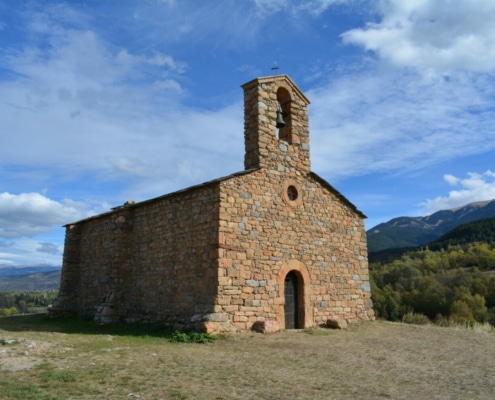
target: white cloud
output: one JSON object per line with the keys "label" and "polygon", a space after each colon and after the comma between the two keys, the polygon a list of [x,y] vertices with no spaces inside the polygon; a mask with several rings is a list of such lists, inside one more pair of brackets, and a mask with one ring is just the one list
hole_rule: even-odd
{"label": "white cloud", "polygon": [[175,80],[171,79],[168,79],[164,80],[156,80],[153,84],[154,88],[159,89],[157,90],[169,91],[171,90],[175,92],[180,95],[184,93],[184,90],[180,84],[180,83]]}
{"label": "white cloud", "polygon": [[39,246],[36,251],[38,252],[45,253],[53,255],[58,255],[62,254],[62,251],[61,246],[55,244],[50,242],[38,242]]}
{"label": "white cloud", "polygon": [[[55,266],[60,266],[62,262],[63,243],[58,243],[50,242],[27,238],[15,239],[15,242],[10,242],[8,247],[0,248],[0,265],[14,265],[18,266],[25,265],[32,265],[47,264]],[[63,231],[60,227],[58,230]]]}
{"label": "white cloud", "polygon": [[140,160],[135,158],[129,157],[116,157],[111,159],[112,164],[116,170],[125,174],[146,177],[150,177],[155,178],[161,175],[165,175],[158,168],[154,168],[144,163]]}
{"label": "white cloud", "polygon": [[180,73],[184,73],[187,67],[187,63],[180,61],[176,61],[173,57],[156,52],[152,57],[147,57],[143,58],[143,61],[151,65],[158,66],[162,67],[165,66],[176,72]]}
{"label": "white cloud", "polygon": [[452,186],[457,185],[460,181],[461,183],[461,179],[454,176],[450,174],[446,174],[444,177],[444,179],[448,184]]}
{"label": "white cloud", "polygon": [[469,173],[467,178],[462,179],[449,174],[444,176],[444,180],[451,186],[459,186],[460,189],[450,191],[447,197],[437,197],[434,199],[428,199],[423,203],[420,204],[430,213],[440,210],[455,208],[469,203],[495,199],[495,173],[489,170],[482,173]]}
{"label": "white cloud", "polygon": [[317,16],[328,9],[332,5],[352,2],[352,0],[307,0],[303,1],[283,0],[253,0],[255,4],[258,13],[262,18],[283,11],[287,11],[296,14],[302,12],[307,12],[313,16]]}
{"label": "white cloud", "polygon": [[[180,139],[175,134],[174,124],[186,122],[175,119],[181,100],[187,94],[179,81],[180,75],[187,69],[187,64],[159,51],[151,50],[145,54],[133,54],[126,49],[118,49],[102,40],[96,32],[79,24],[68,29],[56,16],[53,6],[32,15],[31,33],[39,34],[39,40],[0,52],[0,60],[10,73],[2,75],[0,82],[0,130],[2,134],[0,157],[3,165],[21,165],[38,170],[50,170],[54,173],[64,173],[76,180],[79,174],[97,173],[101,179],[113,179],[116,171],[144,175],[161,170],[170,163],[178,164],[176,159],[180,157],[171,150]],[[150,160],[135,170],[124,168],[119,160]]]}
{"label": "white cloud", "polygon": [[61,225],[69,223],[109,209],[106,204],[102,206],[90,208],[83,204],[69,200],[65,200],[58,202],[38,193],[29,193],[13,194],[5,192],[0,194],[0,238],[11,239],[23,237],[32,237],[40,234],[49,232]]}
{"label": "white cloud", "polygon": [[449,0],[389,0],[380,2],[382,17],[380,22],[368,23],[365,28],[358,28],[345,32],[342,36],[345,43],[358,45],[377,53],[379,57],[401,67],[413,68],[424,74],[448,74],[458,70],[481,72],[492,72],[495,68],[495,23],[495,3],[491,0],[457,0],[453,2]]}
{"label": "white cloud", "polygon": [[405,171],[424,168],[457,157],[485,153],[495,148],[494,132],[491,121],[495,118],[495,111],[492,106],[495,91],[489,80],[481,77],[475,80],[451,79],[438,79],[422,80],[417,75],[370,64],[366,72],[354,71],[347,75],[329,75],[328,82],[317,89],[307,91],[310,101],[313,170],[324,174],[329,179],[368,174],[376,172]]}
{"label": "white cloud", "polygon": [[[228,100],[223,102],[229,105],[207,112],[182,105],[183,101],[189,94],[181,84],[181,75],[188,69],[185,62],[152,48],[141,54],[107,43],[86,22],[69,27],[49,9],[37,12],[35,26],[30,29],[44,39],[23,44],[0,59],[16,78],[0,80],[0,128],[3,144],[0,148],[0,159],[3,165],[22,165],[27,169],[61,175],[68,181],[76,181],[81,176],[98,176],[99,181],[122,181],[123,176],[129,179],[126,197],[139,199],[198,183],[195,179],[206,180],[242,169],[242,93],[240,89],[234,105]],[[185,169],[183,160],[188,160],[189,166]]]}

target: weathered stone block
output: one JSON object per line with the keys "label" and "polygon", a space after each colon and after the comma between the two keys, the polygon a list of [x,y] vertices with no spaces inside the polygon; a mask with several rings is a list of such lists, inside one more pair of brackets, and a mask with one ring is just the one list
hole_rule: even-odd
{"label": "weathered stone block", "polygon": [[229,314],[225,313],[211,313],[209,314],[205,314],[203,318],[205,321],[216,322],[225,322],[229,320]]}
{"label": "weathered stone block", "polygon": [[326,322],[326,326],[332,329],[345,329],[347,328],[347,324],[346,320],[342,319],[328,319]]}
{"label": "weathered stone block", "polygon": [[217,333],[219,330],[220,325],[218,323],[209,321],[205,321],[203,322],[197,323],[195,326],[195,330],[206,333],[210,334]]}
{"label": "weathered stone block", "polygon": [[280,329],[278,323],[275,321],[257,321],[253,323],[252,328],[253,331],[266,334],[267,333],[274,333],[279,331]]}

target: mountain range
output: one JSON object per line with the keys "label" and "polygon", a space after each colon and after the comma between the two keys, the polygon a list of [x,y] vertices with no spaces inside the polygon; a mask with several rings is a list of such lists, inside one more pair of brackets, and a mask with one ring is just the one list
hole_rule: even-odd
{"label": "mountain range", "polygon": [[0,265],[0,292],[31,291],[37,291],[54,290],[58,289],[60,285],[61,267],[59,267],[48,265],[39,265],[18,267],[14,267],[7,265]]}
{"label": "mountain range", "polygon": [[58,271],[62,268],[59,266],[55,266],[43,264],[40,265],[26,266],[11,267],[10,265],[0,264],[0,277],[10,277],[24,275],[35,274],[45,272],[51,272]]}
{"label": "mountain range", "polygon": [[495,200],[490,200],[471,203],[454,209],[439,211],[424,217],[397,217],[385,223],[380,224],[367,231],[368,243],[368,252],[371,253],[387,249],[419,246],[428,244],[460,225],[479,220],[495,217]]}

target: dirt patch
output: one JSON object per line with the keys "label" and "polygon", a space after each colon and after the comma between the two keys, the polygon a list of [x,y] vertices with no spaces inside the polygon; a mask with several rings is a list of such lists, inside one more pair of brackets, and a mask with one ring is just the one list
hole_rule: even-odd
{"label": "dirt patch", "polygon": [[[3,335],[0,339],[0,371],[17,371],[30,369],[40,364],[45,354],[50,351],[54,344],[53,342],[45,340],[34,340],[17,336],[7,335]],[[57,336],[62,335],[57,333],[53,333],[48,336]],[[64,348],[57,351],[63,352]]]}
{"label": "dirt patch", "polygon": [[37,344],[34,340],[20,339],[14,339],[7,337],[0,339],[2,346],[0,349],[0,370],[7,371],[16,371],[30,369],[38,363],[39,357],[43,350],[41,347],[47,347],[47,344]]}

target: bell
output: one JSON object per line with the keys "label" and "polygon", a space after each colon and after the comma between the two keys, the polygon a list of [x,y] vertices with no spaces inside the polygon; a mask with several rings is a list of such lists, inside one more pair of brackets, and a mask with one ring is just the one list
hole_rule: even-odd
{"label": "bell", "polygon": [[286,126],[286,122],[283,119],[283,115],[282,111],[277,111],[276,126],[276,128],[282,128]]}

